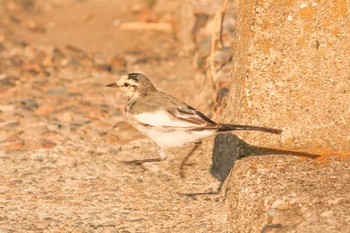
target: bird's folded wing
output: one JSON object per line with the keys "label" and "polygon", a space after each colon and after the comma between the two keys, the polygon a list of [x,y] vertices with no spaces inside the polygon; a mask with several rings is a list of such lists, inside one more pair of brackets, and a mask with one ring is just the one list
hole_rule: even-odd
{"label": "bird's folded wing", "polygon": [[210,125],[216,125],[216,123],[211,120],[203,114],[195,109],[189,106],[186,106],[186,108],[180,108],[169,110],[168,109],[169,113],[182,120],[185,121],[194,123],[198,127],[204,126],[209,124]]}
{"label": "bird's folded wing", "polygon": [[154,112],[146,112],[135,115],[134,116],[140,123],[151,126],[160,127],[160,126],[165,127],[193,128],[197,127],[201,127],[205,126],[209,124],[216,124],[201,113],[190,107],[186,109],[174,108],[176,109],[159,109]]}

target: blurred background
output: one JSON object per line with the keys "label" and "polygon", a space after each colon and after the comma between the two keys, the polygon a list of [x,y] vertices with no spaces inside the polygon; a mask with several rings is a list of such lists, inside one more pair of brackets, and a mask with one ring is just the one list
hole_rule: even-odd
{"label": "blurred background", "polygon": [[[1,107],[2,125],[6,128],[10,127],[10,131],[2,130],[1,137],[3,141],[8,140],[9,136],[22,140],[42,138],[42,134],[34,133],[26,128],[18,129],[32,125],[37,131],[36,121],[43,123],[42,128],[61,126],[60,132],[64,129],[78,131],[96,121],[112,121],[113,114],[119,116],[121,108],[115,108],[117,103],[122,107],[125,100],[104,88],[105,84],[118,79],[119,75],[130,72],[141,72],[149,75],[158,87],[195,104],[212,117],[218,111],[215,105],[226,93],[231,68],[233,40],[235,36],[236,7],[234,2],[222,1],[205,1],[135,0],[131,1],[93,0],[40,1],[34,0],[2,0],[0,4],[0,67]],[[52,136],[48,136],[45,140],[54,142],[57,136],[55,132]],[[21,133],[13,133],[13,126]],[[97,131],[95,125],[93,134]],[[23,121],[31,123],[26,125]]]}

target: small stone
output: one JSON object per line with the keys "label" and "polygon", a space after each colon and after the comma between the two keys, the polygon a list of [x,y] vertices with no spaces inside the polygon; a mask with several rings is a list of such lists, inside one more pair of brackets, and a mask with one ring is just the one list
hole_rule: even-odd
{"label": "small stone", "polygon": [[50,95],[60,95],[68,93],[69,92],[65,89],[63,88],[60,88],[56,89],[51,89],[47,91],[47,94]]}
{"label": "small stone", "polygon": [[6,123],[6,127],[11,128],[15,128],[19,126],[20,124],[20,123],[16,121],[17,122],[11,122],[7,124]]}
{"label": "small stone", "polygon": [[33,63],[24,63],[22,66],[22,70],[34,73],[39,73],[42,69],[40,65]]}
{"label": "small stone", "polygon": [[127,61],[122,57],[118,56],[114,56],[111,61],[111,72],[114,72],[112,73],[118,72],[125,71],[127,67]]}
{"label": "small stone", "polygon": [[33,110],[37,109],[39,106],[37,102],[33,99],[24,99],[26,100],[22,100],[20,103],[21,107],[25,109],[26,110],[32,111]]}
{"label": "small stone", "polygon": [[120,130],[126,130],[132,128],[132,127],[129,123],[122,121],[124,122],[117,122],[114,126],[114,128],[118,128]]}
{"label": "small stone", "polygon": [[13,112],[15,110],[15,106],[11,104],[9,105],[0,105],[0,112],[4,112],[2,113],[9,112]]}
{"label": "small stone", "polygon": [[48,140],[43,140],[41,143],[42,148],[48,149],[51,148],[55,147],[57,144],[55,142]]}
{"label": "small stone", "polygon": [[109,144],[114,144],[120,142],[120,138],[116,135],[106,135],[103,137],[105,141]]}
{"label": "small stone", "polygon": [[3,194],[8,192],[9,188],[6,186],[0,186],[0,194]]}
{"label": "small stone", "polygon": [[8,89],[16,86],[16,84],[15,84],[18,79],[19,78],[14,76],[0,75],[0,91]]}

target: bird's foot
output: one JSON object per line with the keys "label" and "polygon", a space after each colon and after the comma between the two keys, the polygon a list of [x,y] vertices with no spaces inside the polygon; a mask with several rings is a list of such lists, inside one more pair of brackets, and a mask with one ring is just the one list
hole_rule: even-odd
{"label": "bird's foot", "polygon": [[159,158],[152,158],[148,159],[135,160],[127,161],[123,161],[125,164],[130,165],[142,165],[143,163],[152,162],[159,162],[162,160]]}
{"label": "bird's foot", "polygon": [[193,162],[191,163],[183,163],[181,166],[181,167],[186,166],[193,166],[197,164],[198,163]]}

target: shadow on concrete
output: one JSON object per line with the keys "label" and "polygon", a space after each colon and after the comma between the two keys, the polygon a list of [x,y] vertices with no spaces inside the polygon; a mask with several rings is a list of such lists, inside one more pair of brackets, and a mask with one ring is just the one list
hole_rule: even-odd
{"label": "shadow on concrete", "polygon": [[254,146],[249,144],[242,140],[238,136],[231,134],[220,134],[215,137],[214,147],[212,157],[212,166],[210,170],[211,174],[221,182],[223,183],[226,179],[234,165],[237,160],[247,157],[251,156],[274,155],[289,155],[307,157],[313,159],[319,157],[319,155],[302,152],[262,147]]}
{"label": "shadow on concrete", "polygon": [[215,194],[219,194],[226,179],[229,175],[236,161],[243,158],[251,156],[274,155],[287,155],[307,157],[313,159],[320,157],[320,155],[304,152],[300,152],[288,150],[262,147],[254,146],[249,144],[242,140],[237,136],[233,134],[220,134],[215,137],[214,147],[212,157],[212,165],[210,171],[213,176],[220,181],[220,185],[217,191],[198,193],[186,194],[182,194],[187,196],[194,197],[198,195]]}

